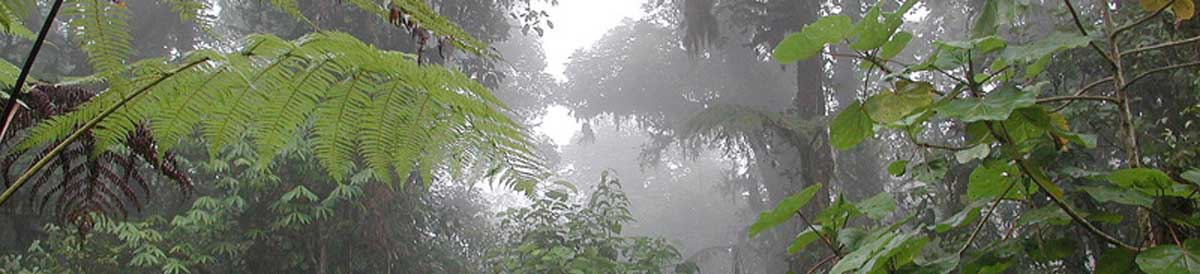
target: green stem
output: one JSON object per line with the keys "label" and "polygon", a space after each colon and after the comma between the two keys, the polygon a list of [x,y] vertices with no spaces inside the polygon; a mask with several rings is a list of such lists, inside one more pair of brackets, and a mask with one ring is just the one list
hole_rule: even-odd
{"label": "green stem", "polygon": [[159,78],[123,98],[122,100],[109,107],[76,130],[47,153],[30,167],[11,185],[0,195],[0,206],[2,206],[19,188],[59,155],[72,143],[96,126],[106,118],[112,114],[132,100],[145,93],[167,79],[181,72],[196,66],[209,60],[208,58],[201,58],[201,59],[191,62],[173,71],[168,72]]}

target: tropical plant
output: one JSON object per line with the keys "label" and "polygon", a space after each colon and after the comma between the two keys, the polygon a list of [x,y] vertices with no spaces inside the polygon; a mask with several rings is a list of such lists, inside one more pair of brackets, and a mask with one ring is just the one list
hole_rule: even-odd
{"label": "tropical plant", "polygon": [[506,233],[503,238],[505,242],[487,253],[487,260],[494,273],[696,273],[700,270],[692,263],[680,263],[680,253],[664,239],[621,236],[622,228],[633,220],[629,207],[629,201],[621,189],[620,182],[606,171],[601,176],[600,182],[584,203],[578,202],[573,185],[563,182],[558,183],[534,199],[529,207],[514,208],[500,213],[501,220],[500,227]]}
{"label": "tropical plant", "polygon": [[[796,218],[805,230],[795,237],[788,251],[795,253],[817,241],[827,255],[808,272],[825,269],[830,273],[996,273],[1007,272],[1196,273],[1200,254],[1196,232],[1200,213],[1195,210],[1200,182],[1194,167],[1173,165],[1151,166],[1141,150],[1146,147],[1132,108],[1135,100],[1154,100],[1156,95],[1136,84],[1157,74],[1199,66],[1194,54],[1175,55],[1185,59],[1153,59],[1145,57],[1196,41],[1199,37],[1136,39],[1130,33],[1169,13],[1176,26],[1194,17],[1194,3],[1189,0],[1163,1],[1149,0],[1114,11],[1105,1],[1097,7],[1103,14],[1097,21],[1079,13],[1071,1],[1062,1],[1069,25],[1027,43],[1005,35],[1004,28],[1022,23],[1015,1],[989,0],[977,11],[969,38],[962,40],[934,40],[934,50],[910,64],[895,59],[916,37],[900,27],[917,1],[907,0],[890,12],[882,0],[855,21],[845,14],[826,15],[785,38],[773,51],[773,59],[785,64],[819,56],[855,59],[865,71],[885,75],[867,99],[850,103],[828,123],[831,147],[846,150],[879,133],[895,133],[920,148],[941,152],[892,163],[887,169],[892,175],[934,179],[945,174],[944,163],[954,161],[972,166],[961,212],[929,221],[925,197],[907,196],[921,203],[906,214],[896,214],[896,199],[886,192],[854,203],[840,195],[822,197],[816,182],[760,215],[749,231],[751,237]],[[1072,125],[1086,117],[1070,116],[1069,104],[1118,113],[1099,122],[1113,124],[1116,152],[1100,154],[1109,169],[1084,169],[1063,164],[1065,160],[1098,148],[1097,135],[1078,133]],[[1062,91],[1057,77],[1045,73],[1054,56],[1090,50],[1110,74],[1078,88]],[[813,200],[833,200],[815,215],[800,210]],[[931,133],[963,136],[948,143],[923,141]],[[1139,229],[1112,231],[1105,224],[1127,224]],[[923,189],[939,180],[919,179],[913,189]],[[851,52],[826,51],[844,44]],[[1123,218],[1122,213],[1137,213],[1138,218]],[[1135,10],[1130,20],[1119,16]]]}
{"label": "tropical plant", "polygon": [[[342,32],[319,31],[291,41],[271,35],[250,35],[234,50],[200,49],[173,56],[135,61],[129,60],[131,38],[125,27],[126,3],[119,1],[80,0],[51,3],[54,12],[63,4],[74,39],[88,55],[94,74],[82,81],[63,83],[39,83],[33,87],[62,87],[90,89],[94,96],[62,113],[48,112],[32,114],[51,117],[13,135],[23,137],[9,148],[16,153],[34,150],[27,169],[11,182],[0,200],[1,205],[20,189],[27,189],[28,195],[46,197],[60,191],[64,193],[94,193],[87,195],[59,195],[61,204],[80,228],[92,225],[92,220],[81,217],[91,212],[124,212],[121,200],[134,199],[123,186],[118,188],[127,194],[104,193],[106,180],[84,180],[47,191],[22,187],[32,179],[57,176],[44,168],[84,154],[97,155],[121,148],[125,143],[143,143],[151,136],[155,150],[130,150],[156,164],[183,140],[198,132],[208,145],[209,155],[215,157],[224,147],[244,139],[252,142],[260,160],[258,168],[265,170],[295,135],[307,136],[316,159],[335,182],[344,182],[362,166],[378,181],[406,182],[414,174],[428,185],[436,176],[461,176],[473,171],[501,184],[528,191],[544,172],[540,159],[532,150],[528,132],[506,115],[504,106],[485,88],[459,72],[436,65],[422,64],[420,56],[378,49]],[[495,56],[486,46],[428,8],[421,0],[389,1],[356,0],[353,5],[420,35],[434,35],[436,39],[420,39],[424,43],[448,44],[472,54]],[[10,107],[31,94],[23,80],[37,54],[37,45],[21,71],[6,63],[0,64],[5,75],[20,75],[3,81],[18,86],[16,96],[10,96]],[[201,20],[205,6],[186,1],[171,1],[181,18]],[[309,22],[297,9],[296,1],[271,1],[280,10]],[[7,29],[19,34],[20,13],[8,11]],[[35,43],[41,43],[55,18],[53,11]],[[4,1],[4,10],[17,10],[16,2]],[[103,169],[91,176],[106,176]]]}

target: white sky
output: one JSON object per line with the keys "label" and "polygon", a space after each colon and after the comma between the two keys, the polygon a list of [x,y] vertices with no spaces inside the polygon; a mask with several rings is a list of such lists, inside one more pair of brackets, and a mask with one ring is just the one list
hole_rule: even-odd
{"label": "white sky", "polygon": [[[610,29],[617,26],[624,18],[638,19],[644,15],[641,6],[646,0],[559,0],[559,6],[546,7],[550,21],[554,23],[555,28],[547,30],[542,38],[547,64],[546,72],[554,76],[560,81],[566,81],[562,71],[571,54],[577,50],[588,47],[598,40]],[[574,135],[579,131],[581,124],[572,117],[568,108],[561,106],[549,106],[546,116],[541,117],[541,125],[534,127],[535,131],[548,135],[559,146],[568,145]]]}
{"label": "white sky", "polygon": [[559,5],[548,8],[549,20],[555,24],[555,29],[548,29],[542,39],[548,65],[546,71],[560,80],[566,80],[563,76],[564,64],[575,50],[589,46],[600,38],[610,29],[616,26],[626,17],[636,19],[643,17],[641,6],[646,0],[559,0]]}

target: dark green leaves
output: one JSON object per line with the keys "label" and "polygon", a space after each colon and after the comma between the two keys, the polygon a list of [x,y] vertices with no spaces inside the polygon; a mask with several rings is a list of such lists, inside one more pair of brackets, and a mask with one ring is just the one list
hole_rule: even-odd
{"label": "dark green leaves", "polygon": [[[1003,162],[995,161],[991,161],[979,166],[970,174],[967,192],[968,199],[975,200],[988,199],[1001,196],[1003,194],[1005,199],[1019,199],[1025,196],[1027,191],[1022,186],[1020,180],[1020,171],[1014,166]],[[1018,184],[1005,194],[1003,193],[1013,184]]]}
{"label": "dark green leaves", "polygon": [[836,116],[832,121],[830,125],[830,137],[832,146],[837,149],[842,150],[852,148],[863,140],[874,135],[873,124],[869,116],[859,102],[856,101],[850,105]]}
{"label": "dark green leaves", "polygon": [[753,237],[765,230],[769,229],[789,220],[795,212],[809,203],[816,193],[821,188],[821,184],[813,184],[800,192],[784,199],[772,210],[763,212],[759,215],[758,220],[749,228],[749,237]]}
{"label": "dark green leaves", "polygon": [[1097,263],[1095,274],[1133,274],[1142,273],[1135,263],[1136,253],[1130,250],[1121,248],[1115,248],[1106,251],[1102,254]]}
{"label": "dark green leaves", "polygon": [[1191,239],[1183,242],[1183,247],[1167,244],[1158,246],[1142,252],[1137,256],[1136,261],[1140,269],[1148,273],[1163,274],[1177,274],[1200,273],[1200,240],[1195,239]]}
{"label": "dark green leaves", "polygon": [[825,16],[806,26],[799,33],[793,33],[789,35],[777,45],[772,54],[777,62],[784,64],[788,64],[801,60],[810,58],[818,53],[828,44],[837,42],[843,39],[849,33],[851,26],[850,18],[844,15]]}
{"label": "dark green leaves", "polygon": [[940,114],[950,118],[956,118],[965,122],[986,121],[984,120],[997,121],[1008,120],[1008,118],[1015,109],[1032,106],[1036,103],[1036,94],[1029,92],[1024,92],[1012,87],[1005,87],[988,94],[982,99],[970,98],[953,100],[946,104],[935,108]]}
{"label": "dark green leaves", "polygon": [[889,164],[887,168],[888,173],[893,176],[900,177],[898,176],[903,176],[906,172],[908,161],[901,160],[899,161],[895,161]]}
{"label": "dark green leaves", "polygon": [[1135,190],[1147,195],[1155,195],[1171,188],[1174,183],[1168,175],[1158,170],[1147,168],[1133,168],[1129,169],[1124,169],[1112,172],[1106,178],[1115,185],[1128,189]]}
{"label": "dark green leaves", "polygon": [[1086,186],[1081,188],[1096,200],[1100,202],[1113,202],[1121,204],[1148,207],[1152,206],[1154,199],[1139,192],[1119,188],[1111,186]]}

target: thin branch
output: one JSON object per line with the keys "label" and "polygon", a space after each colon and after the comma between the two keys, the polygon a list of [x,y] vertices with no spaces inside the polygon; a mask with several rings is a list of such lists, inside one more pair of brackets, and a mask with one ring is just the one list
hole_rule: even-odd
{"label": "thin branch", "polygon": [[109,107],[76,130],[57,145],[31,166],[0,195],[0,207],[25,183],[60,154],[70,145],[109,116],[124,106],[129,102],[138,97],[167,79],[172,77],[183,71],[190,69],[209,60],[209,58],[205,57],[189,63],[177,69],[166,73],[161,77],[141,88],[131,93],[115,104]]}
{"label": "thin branch", "polygon": [[1153,69],[1138,75],[1133,78],[1126,83],[1120,88],[1125,89],[1134,83],[1152,74],[1171,70],[1183,68],[1196,66],[1200,66],[1200,61],[1188,62],[1190,63],[1177,64]]}
{"label": "thin branch", "polygon": [[1127,51],[1121,52],[1122,56],[1135,54],[1140,52],[1153,50],[1181,45],[1198,41],[1200,41],[1200,36],[1196,36],[1190,38],[1162,43],[1154,45],[1136,48]]}
{"label": "thin branch", "polygon": [[834,259],[834,256],[827,256],[809,269],[806,273],[807,274],[811,274],[816,273],[816,272],[820,267]]}
{"label": "thin branch", "polygon": [[13,86],[3,112],[5,116],[3,123],[0,126],[0,142],[3,142],[18,109],[17,105],[25,84],[43,44],[64,1],[65,0],[56,0],[46,18],[27,58]]}
{"label": "thin branch", "polygon": [[1162,14],[1166,10],[1170,8],[1177,0],[1172,0],[1171,2],[1165,5],[1161,8],[1157,10],[1153,13],[1149,15],[1145,16],[1134,22],[1126,25],[1124,25],[1118,28],[1110,34],[1110,37],[1114,37],[1125,31],[1144,23]]}
{"label": "thin branch", "polygon": [[1010,182],[1004,191],[1000,196],[996,197],[989,209],[987,214],[983,217],[970,235],[966,243],[961,247],[957,253],[960,257],[967,250],[991,217],[993,216],[996,209],[1005,196],[1012,190],[1017,183],[1015,180]]}
{"label": "thin branch", "polygon": [[[1142,250],[1142,248],[1128,244],[1101,230],[1093,224],[1085,219],[1072,207],[1044,186],[1045,185],[1056,185],[1043,175],[1041,171],[1030,165],[1027,161],[1017,150],[1011,142],[1006,130],[1002,131],[998,130],[991,121],[985,123],[993,136],[1002,142],[1002,147],[1009,158],[1016,162],[1021,173],[1035,181],[1035,183],[1042,192],[1045,192],[1052,202],[1070,216],[1075,222],[1080,224],[1089,232],[1112,244],[1131,250],[1138,251]],[[1001,123],[1000,127],[1004,127]]]}
{"label": "thin branch", "polygon": [[824,236],[821,232],[817,230],[817,227],[813,226],[811,221],[807,218],[805,218],[804,214],[799,212],[801,211],[796,209],[796,215],[800,217],[800,221],[804,221],[804,226],[809,226],[809,230],[812,230],[812,233],[817,233],[817,237],[821,237],[821,243],[825,243],[828,249],[829,247],[829,251],[833,251],[833,256],[841,258],[841,249],[837,248],[833,244],[833,240],[829,240],[829,237]]}
{"label": "thin branch", "polygon": [[1078,96],[1062,96],[1042,98],[1037,99],[1037,103],[1048,103],[1062,101],[1074,101],[1083,100],[1102,101],[1106,101],[1114,103],[1118,103],[1120,101],[1117,98],[1109,96],[1100,96],[1080,95]]}
{"label": "thin branch", "polygon": [[[1074,23],[1077,28],[1083,36],[1087,37],[1089,34],[1086,30],[1081,21],[1076,10],[1069,0],[1063,0],[1063,1],[1071,15]],[[1094,50],[1107,61],[1108,61],[1111,66],[1116,64],[1114,57],[1110,56],[1093,41],[1089,41],[1089,46]]]}

